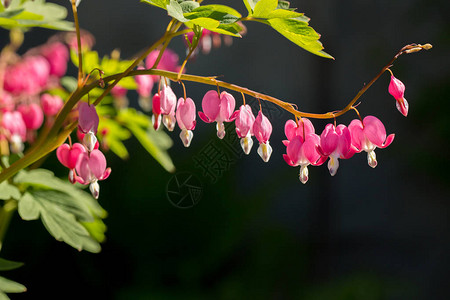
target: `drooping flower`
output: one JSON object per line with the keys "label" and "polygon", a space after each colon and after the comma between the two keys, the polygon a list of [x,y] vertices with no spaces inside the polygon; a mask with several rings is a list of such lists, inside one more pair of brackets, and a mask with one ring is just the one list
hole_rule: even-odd
{"label": "drooping flower", "polygon": [[253,133],[259,142],[259,147],[257,151],[260,156],[264,162],[268,162],[272,153],[272,148],[270,145],[269,141],[272,131],[272,126],[270,122],[266,116],[260,110],[252,127]]}
{"label": "drooping flower", "polygon": [[66,73],[69,56],[69,52],[66,46],[60,42],[54,42],[43,46],[41,50],[41,54],[46,58],[49,63],[50,67],[50,74],[58,77],[62,77]]}
{"label": "drooping flower", "polygon": [[23,151],[24,147],[23,141],[25,141],[27,132],[25,123],[20,112],[16,111],[10,112],[8,111],[3,113],[1,117],[0,128],[6,129],[7,137],[11,144],[11,151],[14,153],[18,153]]}
{"label": "drooping flower", "polygon": [[351,147],[351,137],[349,129],[344,125],[338,125],[336,128],[334,124],[327,124],[325,128],[320,137],[320,146],[317,148],[322,156],[329,157],[328,167],[331,177],[335,175],[339,167],[339,158],[343,159],[347,159],[354,155],[356,151],[355,147]]}
{"label": "drooping flower", "polygon": [[81,132],[86,134],[87,133],[91,131],[95,134],[97,133],[98,128],[99,118],[94,105],[91,105],[85,102],[80,102],[78,105],[79,118],[78,121],[78,126]]}
{"label": "drooping flower", "polygon": [[249,154],[253,145],[252,134],[253,136],[253,125],[255,121],[255,118],[249,105],[242,105],[239,110],[235,122],[237,136],[241,139],[240,143],[243,150],[245,154]]}
{"label": "drooping flower", "polygon": [[63,100],[59,96],[55,95],[51,95],[46,93],[42,95],[40,100],[42,108],[43,111],[46,116],[53,116],[57,114],[60,110],[64,104]]}
{"label": "drooping flower", "polygon": [[21,113],[23,120],[25,123],[27,129],[34,130],[38,129],[42,125],[44,117],[42,109],[39,105],[35,103],[32,103],[28,105],[26,104],[22,104],[18,106],[17,110]]}
{"label": "drooping flower", "polygon": [[170,86],[163,84],[163,88],[161,89],[159,94],[160,98],[160,109],[162,117],[163,123],[170,132],[174,130],[176,120],[175,115],[175,109],[177,102],[176,96],[172,90]]}
{"label": "drooping flower", "polygon": [[234,112],[235,106],[235,101],[234,97],[230,94],[224,91],[219,95],[216,90],[209,90],[204,96],[202,102],[202,106],[203,112],[199,111],[198,114],[203,121],[207,123],[217,122],[217,134],[220,139],[223,139],[225,135],[225,129],[224,122],[230,122],[234,120],[237,116],[237,112],[238,111]]}
{"label": "drooping flower", "polygon": [[399,112],[403,114],[406,117],[408,113],[409,105],[406,99],[404,98],[405,86],[400,80],[396,78],[392,75],[388,90],[391,95],[395,98],[396,102],[396,106]]}
{"label": "drooping flower", "polygon": [[176,115],[177,123],[181,130],[180,137],[185,147],[189,147],[192,139],[193,138],[193,134],[192,130],[194,130],[196,125],[196,109],[195,104],[192,99],[188,97],[189,98],[183,99],[185,98],[179,98],[177,106]]}
{"label": "drooping flower", "polygon": [[63,144],[57,148],[56,155],[61,164],[70,169],[69,174],[69,181],[74,184],[76,180],[76,175],[75,170],[77,163],[79,159],[82,154],[86,153],[85,147],[79,143],[75,143],[71,146],[68,144]]}
{"label": "drooping flower", "polygon": [[161,109],[160,96],[157,92],[153,97],[152,102],[152,113],[153,111],[152,120],[153,126],[155,130],[158,130],[160,128],[161,120]]}
{"label": "drooping flower", "polygon": [[298,126],[294,120],[288,120],[285,125],[285,133],[288,140],[283,141],[284,145],[287,146],[286,153],[282,155],[287,164],[294,167],[301,165],[299,176],[300,181],[304,184],[308,181],[309,177],[308,167],[310,164],[316,166],[321,165],[326,159],[326,157],[321,156],[318,151],[318,147],[320,144],[320,137],[316,134],[312,124],[307,118],[302,118],[300,123]]}
{"label": "drooping flower", "polygon": [[374,169],[377,165],[376,155],[374,150],[378,147],[379,148],[385,148],[391,144],[394,139],[395,134],[391,134],[386,137],[386,131],[384,126],[382,122],[377,118],[373,116],[366,116],[362,122],[358,119],[353,120],[350,124],[348,128],[351,135],[352,145],[357,148],[357,152],[363,151],[367,152],[368,164]]}
{"label": "drooping flower", "polygon": [[84,185],[90,184],[90,190],[94,198],[98,200],[99,194],[99,189],[98,181],[103,180],[108,178],[111,172],[111,168],[106,168],[106,159],[102,152],[96,149],[88,153],[83,153],[77,162],[76,167],[76,171],[79,176],[75,179],[80,183]]}
{"label": "drooping flower", "polygon": [[[173,51],[169,49],[166,49],[162,55],[161,59],[158,64],[157,69],[165,70],[173,72],[178,72],[180,68],[178,64],[179,60],[179,56]],[[159,55],[159,50],[153,50],[147,57],[145,61],[145,65],[146,69],[148,69],[152,68],[157,59]],[[152,75],[153,78],[155,82],[159,79],[159,75]]]}

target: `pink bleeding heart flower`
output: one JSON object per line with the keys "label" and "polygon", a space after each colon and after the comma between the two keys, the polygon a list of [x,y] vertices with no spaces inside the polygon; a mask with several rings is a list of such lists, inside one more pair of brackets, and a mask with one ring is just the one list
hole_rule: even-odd
{"label": "pink bleeding heart flower", "polygon": [[404,99],[405,86],[400,80],[396,78],[395,78],[392,74],[390,83],[388,89],[389,93],[395,98],[396,102],[396,106],[399,112],[403,114],[406,117],[408,113],[409,108],[409,104],[405,98]]}
{"label": "pink bleeding heart flower", "polygon": [[28,105],[24,104],[19,105],[17,109],[21,114],[24,121],[27,129],[34,130],[38,129],[42,125],[44,117],[44,115],[42,109],[39,105],[35,103],[32,103]]}
{"label": "pink bleeding heart flower", "polygon": [[53,116],[57,114],[60,110],[64,104],[63,100],[58,96],[57,95],[43,94],[40,100],[42,108],[43,111],[46,116]]}
{"label": "pink bleeding heart flower", "polygon": [[152,120],[153,126],[155,130],[158,130],[160,128],[161,120],[161,105],[160,96],[158,93],[154,95],[152,101],[152,113],[153,111]]}
{"label": "pink bleeding heart flower", "polygon": [[23,140],[25,142],[27,132],[25,123],[20,112],[16,111],[10,112],[8,111],[3,113],[1,117],[0,127],[7,131],[7,137],[11,144],[11,151],[14,153],[18,153],[23,152],[24,148]]}
{"label": "pink bleeding heart flower", "polygon": [[111,90],[110,92],[112,96],[116,98],[120,98],[125,97],[128,91],[127,89],[119,85],[115,85]]}
{"label": "pink bleeding heart flower", "polygon": [[[179,60],[179,56],[173,51],[169,49],[166,49],[163,54],[159,63],[158,64],[157,69],[165,70],[173,72],[178,72],[180,68],[178,64]],[[151,69],[156,61],[158,56],[159,56],[159,50],[154,50],[148,55],[146,59],[145,64],[146,69]],[[158,75],[154,75],[152,76],[155,82],[156,81],[160,78],[159,77]]]}
{"label": "pink bleeding heart flower", "polygon": [[88,103],[84,102],[79,102],[78,107],[79,116],[78,123],[78,128],[79,128],[81,132],[85,134],[89,132],[94,132],[92,133],[96,134],[98,129],[99,118],[94,105],[89,105]]}
{"label": "pink bleeding heart flower", "polygon": [[376,155],[374,150],[378,147],[379,148],[385,148],[389,146],[392,142],[394,140],[395,134],[392,134],[386,137],[386,131],[384,126],[382,122],[377,118],[373,116],[366,116],[363,121],[356,119],[351,122],[348,128],[350,132],[351,136],[352,144],[356,149],[358,153],[364,151],[368,153],[368,164],[374,169],[377,165]]}
{"label": "pink bleeding heart flower", "polygon": [[255,120],[251,107],[248,105],[242,105],[239,110],[237,114],[236,121],[235,119],[236,132],[238,136],[241,140],[240,141],[241,146],[245,154],[249,154],[253,145],[252,134],[253,136],[253,127]]}
{"label": "pink bleeding heart flower", "polygon": [[69,52],[66,46],[59,42],[55,42],[50,44],[43,46],[41,50],[41,54],[46,58],[50,66],[50,74],[58,77],[62,77],[66,73],[68,60],[69,60]]}
{"label": "pink bleeding heart flower", "polygon": [[99,194],[99,188],[98,181],[103,180],[108,178],[111,172],[111,168],[106,168],[106,159],[102,152],[98,150],[94,150],[89,153],[83,153],[77,162],[76,167],[76,171],[79,175],[76,179],[78,182],[84,185],[90,184],[90,190],[94,198],[98,200]]}
{"label": "pink bleeding heart flower", "polygon": [[254,136],[256,137],[259,142],[259,147],[257,151],[260,156],[264,162],[268,162],[272,153],[272,148],[270,145],[269,141],[272,131],[272,126],[270,122],[266,116],[260,111],[259,111],[252,128]]}
{"label": "pink bleeding heart flower", "polygon": [[[145,98],[149,98],[154,85],[154,81],[151,75],[139,75],[135,77],[135,80],[137,84],[137,91],[140,96]],[[138,70],[144,70],[144,68],[142,67],[138,67]]]}
{"label": "pink bleeding heart flower", "polygon": [[327,124],[325,128],[320,137],[320,144],[318,148],[319,151],[322,156],[329,157],[328,168],[331,176],[335,175],[339,167],[339,158],[343,159],[347,159],[351,157],[355,154],[356,150],[351,143],[351,137],[349,129],[344,125],[338,125],[336,128],[334,124]]}
{"label": "pink bleeding heart flower", "polygon": [[159,94],[160,98],[160,109],[162,116],[163,123],[170,132],[174,130],[176,120],[175,115],[175,109],[177,102],[176,96],[173,91],[170,87],[163,84],[163,88],[161,89]]}
{"label": "pink bleeding heart flower", "polygon": [[322,164],[326,161],[327,157],[324,157],[317,151],[320,144],[320,137],[315,132],[314,126],[308,118],[302,118],[299,125],[293,120],[288,120],[285,125],[285,134],[288,139],[283,141],[283,143],[287,148],[286,150],[287,154],[283,154],[283,157],[287,164],[295,167],[300,165],[299,179],[304,184],[309,180],[309,172],[307,167],[310,165],[317,166]]}
{"label": "pink bleeding heart flower", "polygon": [[198,112],[199,117],[205,122],[208,123],[217,122],[217,134],[220,139],[223,139],[225,135],[225,129],[224,122],[231,122],[237,117],[238,111],[234,112],[235,106],[235,101],[234,97],[230,94],[224,91],[219,95],[217,91],[213,90],[209,90],[204,96],[202,100],[202,106],[203,112]]}
{"label": "pink bleeding heart flower", "polygon": [[195,104],[192,99],[188,97],[189,98],[183,99],[185,98],[179,98],[177,106],[176,115],[177,123],[181,130],[180,137],[185,147],[189,147],[192,139],[193,138],[193,134],[192,130],[194,130],[196,125],[196,109]]}
{"label": "pink bleeding heart flower", "polygon": [[82,154],[86,153],[85,147],[79,143],[75,143],[71,146],[68,144],[63,144],[57,148],[56,155],[61,164],[70,169],[69,174],[69,180],[72,184],[76,182],[76,175],[75,170],[77,163],[79,159]]}
{"label": "pink bleeding heart flower", "polygon": [[[85,141],[89,141],[87,140],[93,137],[86,137],[87,134],[81,132],[79,128],[77,130],[77,136],[78,140],[84,144],[87,149],[91,149],[88,147],[87,148]],[[93,149],[99,149],[99,143],[97,139],[95,139],[95,145],[94,143]],[[94,136],[95,138],[95,135]]]}

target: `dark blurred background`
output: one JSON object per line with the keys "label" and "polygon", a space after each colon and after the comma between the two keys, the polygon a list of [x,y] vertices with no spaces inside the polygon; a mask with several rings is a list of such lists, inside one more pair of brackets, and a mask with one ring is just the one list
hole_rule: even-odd
{"label": "dark blurred background", "polygon": [[[394,143],[386,149],[377,149],[378,165],[375,169],[368,167],[365,152],[342,162],[336,177],[329,176],[326,166],[310,167],[310,180],[305,186],[298,181],[298,168],[289,167],[282,158],[285,148],[282,144],[284,123],[292,116],[270,105],[263,106],[275,127],[270,142],[274,149],[270,162],[264,163],[256,153],[256,140],[251,155],[235,155],[211,177],[199,167],[198,160],[212,143],[224,151],[230,145],[217,139],[214,127],[199,120],[191,147],[185,150],[176,132],[171,133],[174,145],[170,152],[178,171],[196,176],[201,192],[197,205],[188,209],[175,208],[168,200],[166,190],[174,174],[166,173],[133,139],[127,143],[133,155],[129,161],[122,161],[111,153],[106,156],[114,171],[109,179],[101,183],[100,203],[109,211],[107,239],[100,254],[81,253],[53,239],[39,221],[23,223],[17,215],[9,230],[2,255],[6,258],[25,262],[25,267],[8,273],[9,277],[26,285],[29,291],[21,295],[11,295],[12,299],[364,299],[449,299],[450,203],[450,153],[449,92],[450,1],[441,0],[349,0],[341,1],[316,0],[290,2],[311,18],[311,26],[321,34],[325,50],[335,57],[335,61],[317,57],[297,47],[263,24],[247,24],[249,33],[242,39],[234,39],[232,46],[219,48],[189,64],[188,73],[203,75],[223,75],[222,79],[296,103],[302,111],[325,112],[344,107],[363,85],[369,81],[400,48],[409,43],[431,43],[435,47],[431,51],[402,56],[391,70],[406,86],[406,98],[410,104],[410,114],[406,119],[395,109],[395,101],[387,92],[389,77],[388,72],[363,96],[359,109],[362,115],[375,115],[384,122],[388,134],[396,133]],[[80,23],[96,37],[96,48],[102,55],[120,47],[123,57],[131,57],[155,41],[162,33],[169,19],[164,11],[133,0],[83,0],[79,7]],[[26,35],[25,48],[43,43],[53,32],[45,30],[34,30]],[[188,94],[200,106],[202,96],[210,87],[186,83]],[[208,1],[210,3],[226,3],[244,13],[245,8],[242,1]],[[186,49],[179,38],[171,46],[183,59]],[[336,121],[347,124],[357,115],[349,113]],[[320,133],[326,122],[315,121],[316,130]],[[47,166],[52,169],[55,165],[53,157]],[[255,99],[246,100],[256,109]],[[175,85],[176,94],[181,95],[181,89]],[[240,95],[234,94],[240,106]],[[58,1],[67,6],[69,1]]]}

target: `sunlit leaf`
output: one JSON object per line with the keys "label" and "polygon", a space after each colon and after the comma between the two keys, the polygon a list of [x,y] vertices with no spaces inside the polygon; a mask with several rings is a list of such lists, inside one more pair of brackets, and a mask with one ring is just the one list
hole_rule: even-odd
{"label": "sunlit leaf", "polygon": [[21,284],[16,282],[0,276],[0,291],[4,293],[21,293],[26,291],[27,290],[25,286]]}
{"label": "sunlit leaf", "polygon": [[21,196],[19,189],[13,185],[10,184],[6,181],[2,181],[4,182],[0,183],[0,199],[3,200],[15,199],[18,200]]}

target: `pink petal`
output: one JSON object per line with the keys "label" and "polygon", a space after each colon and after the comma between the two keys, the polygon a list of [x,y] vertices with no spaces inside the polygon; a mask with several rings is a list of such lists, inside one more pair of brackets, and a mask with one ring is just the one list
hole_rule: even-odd
{"label": "pink petal", "polygon": [[356,119],[351,121],[350,125],[348,127],[350,132],[352,145],[357,148],[359,152],[362,151],[362,144],[365,140],[365,135],[364,135],[362,122],[358,119]]}
{"label": "pink petal", "polygon": [[339,141],[339,137],[337,133],[336,134],[335,126],[332,124],[327,124],[325,128],[320,137],[320,141],[321,151],[324,153],[322,154],[327,156],[331,154],[335,151],[338,146]]}
{"label": "pink petal", "polygon": [[210,120],[207,115],[200,111],[199,110],[198,114],[201,120],[202,120],[206,123],[210,123],[214,121],[212,120]]}
{"label": "pink petal", "polygon": [[320,138],[318,135],[314,134],[310,134],[306,136],[303,148],[304,155],[309,162],[312,163],[316,162],[322,156],[317,152],[317,147],[320,143]]}
{"label": "pink petal", "polygon": [[17,109],[22,115],[23,120],[25,123],[27,129],[35,130],[37,129],[42,125],[44,117],[43,111],[39,105],[35,103],[31,103],[30,105],[23,104],[19,105]]}
{"label": "pink petal", "polygon": [[77,181],[83,184],[88,184],[91,180],[92,174],[89,165],[89,158],[88,153],[83,153],[82,155],[77,162],[76,167],[77,174],[79,175],[79,178],[77,178]]}
{"label": "pink petal", "polygon": [[176,118],[178,125],[181,129],[193,130],[195,127],[196,109],[195,104],[191,98],[186,98],[186,102],[182,97],[178,101],[176,114]]}
{"label": "pink petal", "polygon": [[177,102],[176,96],[172,90],[169,86],[165,86],[161,89],[160,93],[161,113],[167,115],[174,113]]}
{"label": "pink petal", "polygon": [[78,106],[79,116],[78,125],[81,131],[86,134],[87,132],[91,131],[95,133],[96,135],[98,127],[99,119],[99,118],[94,105],[89,105],[88,103],[84,102],[79,102]]}
{"label": "pink petal", "polygon": [[219,115],[216,119],[217,122],[231,121],[229,117],[233,114],[235,107],[235,100],[233,96],[225,91],[223,91],[220,95],[220,110]]}
{"label": "pink petal", "polygon": [[393,141],[395,137],[395,134],[390,134],[387,138],[384,144],[378,147],[382,148],[385,148],[389,146]]}
{"label": "pink petal", "polygon": [[377,118],[373,116],[368,116],[363,119],[364,127],[363,132],[369,140],[371,142],[375,145],[379,147],[383,145],[383,144],[386,139],[386,133],[385,128],[381,121]]}
{"label": "pink petal", "polygon": [[205,121],[205,119],[200,115],[200,111],[199,114],[200,118],[206,122],[211,122],[216,121],[217,118],[220,112],[220,107],[221,101],[218,94],[216,90],[209,90],[204,96],[202,100],[202,108],[204,113],[203,114],[207,116],[206,120],[211,120],[209,121]]}
{"label": "pink petal", "polygon": [[336,127],[336,132],[339,136],[339,140],[337,148],[340,158],[345,158],[342,156],[344,156],[348,153],[351,146],[351,137],[349,129],[344,125],[341,124]]}
{"label": "pink petal", "polygon": [[292,163],[291,166],[297,166],[299,165],[302,158],[303,153],[302,150],[303,142],[300,136],[295,136],[289,143],[286,150],[287,154],[287,155]]}
{"label": "pink petal", "polygon": [[157,93],[153,96],[152,103],[152,110],[154,114],[160,115],[161,113],[161,103],[160,99],[161,99],[160,95]]}
{"label": "pink petal", "polygon": [[397,100],[403,98],[404,96],[405,87],[403,83],[398,79],[393,76],[391,76],[391,80],[388,89],[389,93]]}
{"label": "pink petal", "polygon": [[253,125],[253,132],[255,136],[260,143],[267,143],[267,142],[270,138],[272,131],[272,126],[270,122],[266,116],[260,111],[259,110],[258,116],[257,116]]}
{"label": "pink petal", "polygon": [[288,155],[284,154],[283,153],[283,157],[287,164],[294,167],[298,165],[294,165],[292,161],[291,160]]}
{"label": "pink petal", "polygon": [[93,150],[89,155],[89,167],[93,175],[98,179],[99,179],[104,175],[106,168],[106,159],[102,152],[98,150]]}
{"label": "pink petal", "polygon": [[241,138],[244,138],[251,130],[255,121],[255,118],[253,114],[249,105],[242,105],[238,111],[236,111],[237,113],[237,117],[235,121],[237,135]]}
{"label": "pink petal", "polygon": [[290,119],[285,124],[285,129],[284,127],[286,138],[287,136],[288,140],[292,140],[297,134],[297,125],[294,120]]}

